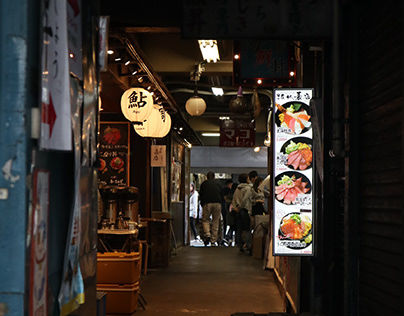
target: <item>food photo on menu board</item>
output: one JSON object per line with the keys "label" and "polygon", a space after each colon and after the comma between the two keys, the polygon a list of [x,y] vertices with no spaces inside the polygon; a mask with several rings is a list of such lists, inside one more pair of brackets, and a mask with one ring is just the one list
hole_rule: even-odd
{"label": "food photo on menu board", "polygon": [[280,161],[290,169],[297,170],[306,170],[311,168],[313,159],[312,144],[312,139],[305,137],[297,137],[290,139],[283,144],[280,151],[284,158]]}
{"label": "food photo on menu board", "polygon": [[277,110],[275,114],[275,122],[278,127],[281,127],[284,132],[289,134],[296,135],[302,134],[311,129],[311,122],[310,109],[308,105],[302,102],[298,101],[291,102],[287,102],[281,105],[279,103],[275,103]]}
{"label": "food photo on menu board", "polygon": [[291,212],[282,217],[278,223],[279,227],[277,231],[278,232],[279,244],[287,248],[292,249],[301,249],[309,247],[312,243],[312,222],[311,218],[310,213],[298,212]]}
{"label": "food photo on menu board", "polygon": [[280,174],[275,177],[275,194],[276,200],[284,204],[289,205],[300,205],[304,206],[311,205],[311,184],[309,179],[304,175],[297,172],[288,171]]}

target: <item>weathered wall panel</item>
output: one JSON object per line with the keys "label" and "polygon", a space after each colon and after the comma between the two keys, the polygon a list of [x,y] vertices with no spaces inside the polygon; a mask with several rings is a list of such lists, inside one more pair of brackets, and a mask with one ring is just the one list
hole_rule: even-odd
{"label": "weathered wall panel", "polygon": [[398,277],[401,273],[403,253],[402,241],[403,227],[403,200],[402,196],[403,184],[402,174],[403,164],[402,140],[403,136],[402,120],[403,116],[403,64],[402,60],[404,48],[402,43],[403,37],[402,25],[403,15],[403,7],[394,1],[388,1],[383,5],[374,5],[373,2],[366,3],[359,15],[361,28],[360,33],[358,74],[360,82],[358,94],[360,118],[359,135],[360,142],[358,147],[360,159],[359,168],[359,243],[359,315],[397,315],[402,313],[400,294],[402,286]]}

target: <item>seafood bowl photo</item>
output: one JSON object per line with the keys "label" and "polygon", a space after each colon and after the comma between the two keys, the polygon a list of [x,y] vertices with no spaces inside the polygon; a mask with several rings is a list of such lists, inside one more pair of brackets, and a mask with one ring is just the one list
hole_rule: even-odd
{"label": "seafood bowl photo", "polygon": [[312,167],[313,154],[312,147],[312,139],[305,137],[296,137],[291,139],[284,143],[280,150],[286,157],[285,165],[289,168],[295,170],[306,170]]}
{"label": "seafood bowl photo", "polygon": [[107,126],[102,132],[100,138],[103,144],[110,145],[114,146],[120,144],[124,144],[122,143],[126,140],[121,136],[123,135],[123,131],[121,127],[111,126]]}
{"label": "seafood bowl photo", "polygon": [[289,205],[294,204],[298,204],[297,198],[301,195],[308,194],[311,192],[311,184],[309,179],[304,175],[298,172],[288,171],[280,174],[275,177],[275,196],[278,201],[284,204]]}
{"label": "seafood bowl photo", "polygon": [[[312,222],[310,217],[306,214],[297,212],[293,212],[286,215],[282,218],[280,223],[279,230],[279,235],[282,240],[290,240],[304,242],[307,247],[312,241]],[[300,244],[297,248],[302,248]]]}
{"label": "seafood bowl photo", "polygon": [[296,134],[296,135],[304,133],[311,128],[311,121],[310,108],[307,104],[297,101],[292,102],[288,102],[282,105],[276,104],[277,110],[275,114],[275,122],[278,127],[285,128],[285,132],[289,134]]}

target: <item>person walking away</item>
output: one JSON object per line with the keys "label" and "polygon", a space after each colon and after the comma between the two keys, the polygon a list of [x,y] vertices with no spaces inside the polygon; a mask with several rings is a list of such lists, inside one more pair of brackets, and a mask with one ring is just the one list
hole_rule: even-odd
{"label": "person walking away", "polygon": [[198,218],[199,206],[199,195],[196,189],[195,188],[195,184],[191,182],[190,187],[190,191],[189,212],[190,222],[191,232],[192,232],[194,236],[194,240],[200,240],[200,238],[197,232],[196,226]]}
{"label": "person walking away", "polygon": [[258,215],[265,215],[266,212],[264,206],[265,200],[268,196],[269,192],[265,190],[260,188],[260,186],[264,180],[262,177],[257,177],[253,185],[252,190],[252,202],[251,223],[251,228],[254,229],[255,225],[255,216]]}
{"label": "person walking away", "polygon": [[254,183],[258,176],[258,175],[257,171],[253,170],[251,171],[250,171],[248,175],[249,181],[250,186],[252,187]]}
{"label": "person walking away", "polygon": [[231,202],[229,208],[228,216],[227,218],[227,222],[229,226],[228,237],[230,242],[233,242],[233,234],[235,238],[235,243],[237,246],[237,233],[236,235],[237,228],[236,224],[237,222],[237,218],[238,214],[233,208],[232,200],[234,195],[235,190],[237,189],[238,183],[233,183],[231,190]]}
{"label": "person walking away", "polygon": [[[211,171],[207,173],[207,179],[201,184],[200,191],[200,199],[202,207],[202,223],[204,234],[204,240],[205,246],[211,245],[212,246],[218,246],[217,242],[219,226],[222,204],[223,196],[223,192],[221,184],[215,180],[215,174]],[[212,220],[209,218],[212,217]]]}
{"label": "person walking away", "polygon": [[229,223],[229,219],[231,222],[230,215],[230,207],[232,200],[234,191],[232,189],[233,183],[234,182],[230,179],[226,181],[225,186],[223,190],[224,198],[224,203],[225,215],[221,214],[225,217],[224,224],[225,222],[224,233],[224,238],[228,244],[231,239],[232,241],[232,232],[230,237],[228,231],[228,226],[229,228],[229,233],[231,229],[231,225],[234,226],[235,224],[235,218],[230,225]]}
{"label": "person walking away", "polygon": [[265,215],[266,212],[264,206],[265,200],[268,196],[269,192],[265,190],[260,189],[260,185],[261,185],[264,179],[261,177],[257,177],[254,183],[252,188],[253,192],[252,205],[252,216],[259,215]]}
{"label": "person walking away", "polygon": [[232,204],[233,209],[238,213],[236,224],[237,225],[236,236],[237,245],[240,249],[240,252],[246,252],[251,255],[251,218],[250,218],[252,207],[252,191],[251,187],[249,183],[249,176],[245,173],[239,175],[238,181],[240,183],[234,193]]}

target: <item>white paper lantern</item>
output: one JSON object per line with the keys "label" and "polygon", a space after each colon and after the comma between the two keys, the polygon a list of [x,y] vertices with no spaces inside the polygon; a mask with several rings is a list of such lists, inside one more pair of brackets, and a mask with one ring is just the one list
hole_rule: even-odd
{"label": "white paper lantern", "polygon": [[161,128],[162,122],[161,115],[159,110],[159,106],[153,105],[152,110],[149,116],[148,117],[142,124],[138,125],[134,125],[134,130],[135,128],[136,133],[143,137],[156,137],[156,136],[158,132]]}
{"label": "white paper lantern", "polygon": [[194,95],[186,101],[185,107],[187,112],[192,116],[197,116],[201,115],[205,112],[206,108],[206,102],[200,97],[196,95]]}
{"label": "white paper lantern", "polygon": [[166,136],[169,132],[171,128],[171,118],[169,114],[162,108],[163,110],[164,111],[159,113],[161,113],[162,124],[156,136],[154,137],[162,138]]}
{"label": "white paper lantern", "polygon": [[121,98],[121,110],[126,119],[132,122],[142,122],[147,119],[152,111],[153,107],[153,99],[152,94],[148,91],[142,88],[130,88],[124,92]]}

